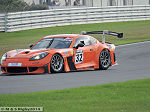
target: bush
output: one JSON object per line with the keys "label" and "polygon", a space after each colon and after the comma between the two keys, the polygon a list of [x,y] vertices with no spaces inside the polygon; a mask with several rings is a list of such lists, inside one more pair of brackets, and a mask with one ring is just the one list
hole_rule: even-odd
{"label": "bush", "polygon": [[25,11],[38,10],[45,10],[49,9],[48,5],[44,4],[39,5],[35,5],[33,4],[29,6],[26,2],[24,2],[21,0],[0,0],[0,13],[11,12]]}
{"label": "bush", "polygon": [[23,11],[25,7],[28,7],[28,4],[27,3],[20,0],[0,0],[0,12],[12,12]]}
{"label": "bush", "polygon": [[31,10],[29,11],[34,10],[45,10],[49,9],[48,5],[44,4],[39,4],[41,5],[32,5],[28,7],[29,8],[25,10]]}

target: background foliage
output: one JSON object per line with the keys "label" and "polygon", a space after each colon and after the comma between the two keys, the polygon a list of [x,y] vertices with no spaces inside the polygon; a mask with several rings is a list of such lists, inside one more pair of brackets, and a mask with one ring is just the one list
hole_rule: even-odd
{"label": "background foliage", "polygon": [[0,13],[11,12],[25,11],[36,10],[45,10],[49,8],[48,5],[44,4],[38,5],[33,4],[29,5],[25,2],[21,0],[0,0]]}

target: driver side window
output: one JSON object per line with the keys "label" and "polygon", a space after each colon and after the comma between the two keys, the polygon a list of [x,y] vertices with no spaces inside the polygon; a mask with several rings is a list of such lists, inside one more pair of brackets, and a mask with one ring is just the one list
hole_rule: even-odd
{"label": "driver side window", "polygon": [[85,45],[83,46],[87,46],[91,45],[91,41],[90,41],[89,37],[80,37],[76,39],[74,44],[73,47],[75,47],[81,42]]}

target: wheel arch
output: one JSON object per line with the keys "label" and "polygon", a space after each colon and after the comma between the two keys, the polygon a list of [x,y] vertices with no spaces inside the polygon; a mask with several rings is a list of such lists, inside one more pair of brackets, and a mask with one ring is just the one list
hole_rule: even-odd
{"label": "wheel arch", "polygon": [[62,58],[64,63],[63,66],[63,71],[65,71],[65,62],[64,58],[62,54],[58,52],[54,53],[53,52],[50,62],[50,71],[53,72],[53,71],[51,67],[51,63],[52,57],[56,54],[60,55]]}
{"label": "wheel arch", "polygon": [[[106,49],[109,51],[110,55],[111,55],[111,50],[108,48],[104,48],[99,52],[99,56],[97,57],[99,57],[101,52]],[[111,58],[112,58],[113,57],[111,57]]]}
{"label": "wheel arch", "polygon": [[[108,51],[110,55],[110,62],[111,60],[110,67],[112,64],[112,58],[111,53],[112,51],[108,48],[102,48],[104,49],[100,50],[98,57],[98,63],[100,63],[100,57],[102,51],[104,50],[108,50]],[[100,68],[100,64],[99,65],[99,70]],[[108,66],[107,70],[109,68]]]}

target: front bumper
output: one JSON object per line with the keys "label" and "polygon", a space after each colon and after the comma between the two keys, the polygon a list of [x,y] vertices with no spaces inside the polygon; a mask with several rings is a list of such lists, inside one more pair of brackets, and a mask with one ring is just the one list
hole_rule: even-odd
{"label": "front bumper", "polygon": [[[1,66],[1,70],[3,74],[30,74],[35,73],[33,74],[38,73],[50,73],[50,64],[44,61],[39,60],[37,61],[30,61],[27,59],[7,59],[7,60],[3,62]],[[23,65],[19,66],[8,66],[9,63],[20,63]]]}

